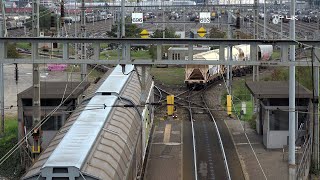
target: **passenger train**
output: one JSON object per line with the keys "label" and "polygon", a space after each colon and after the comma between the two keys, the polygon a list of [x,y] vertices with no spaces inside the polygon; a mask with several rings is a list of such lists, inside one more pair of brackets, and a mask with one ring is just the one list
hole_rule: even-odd
{"label": "passenger train", "polygon": [[[186,65],[185,72],[185,84],[189,87],[196,85],[205,85],[210,82],[220,78],[226,74],[226,67],[223,65]],[[233,46],[232,51],[232,56],[233,61],[246,61],[250,60],[250,45],[236,45],[238,46]],[[219,61],[219,49],[214,49],[216,50],[211,50],[193,55],[193,60],[206,60]],[[258,45],[258,60],[269,60],[273,52],[273,45]],[[233,66],[232,71],[235,76],[241,76],[251,71],[251,67],[241,66]],[[225,59],[227,59],[228,53],[228,48],[225,48],[224,51]]]}
{"label": "passenger train", "polygon": [[[136,70],[133,65],[128,65],[122,66],[118,65],[106,79],[102,82],[93,95],[88,97],[84,100],[82,109],[72,114],[66,123],[59,131],[46,150],[42,152],[38,159],[22,178],[26,180],[79,179],[94,180],[137,179],[141,172],[145,158],[153,123],[154,109],[151,105],[139,106],[141,93],[141,89]],[[153,102],[153,88],[154,84],[150,75],[146,75],[147,80],[146,84],[147,98],[146,102]]]}

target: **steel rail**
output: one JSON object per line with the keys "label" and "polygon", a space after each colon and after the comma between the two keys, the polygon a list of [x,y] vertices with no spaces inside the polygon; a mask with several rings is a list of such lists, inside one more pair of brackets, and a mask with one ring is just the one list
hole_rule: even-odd
{"label": "steel rail", "polygon": [[[195,180],[198,180],[197,165],[196,147],[196,144],[195,135],[193,121],[192,111],[191,102],[189,98],[189,106],[188,108],[190,116],[192,134],[193,148],[193,152],[194,166],[195,176]],[[190,95],[191,93],[193,91],[190,91]],[[190,97],[189,95],[188,97]]]}
{"label": "steel rail", "polygon": [[210,115],[215,127],[219,141],[220,148],[222,152],[224,161],[225,169],[225,170],[227,174],[228,180],[232,180],[231,179],[228,163],[227,160],[225,153],[224,147],[221,137],[219,130],[219,129],[215,120],[209,108],[208,107],[206,102],[202,94],[201,97],[203,101],[204,105],[205,103],[205,108]]}

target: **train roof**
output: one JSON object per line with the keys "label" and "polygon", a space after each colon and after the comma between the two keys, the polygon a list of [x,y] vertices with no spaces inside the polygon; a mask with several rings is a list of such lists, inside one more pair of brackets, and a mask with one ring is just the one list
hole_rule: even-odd
{"label": "train roof", "polygon": [[133,72],[134,68],[134,66],[132,65],[128,65],[124,67],[124,72],[122,72],[122,66],[116,66],[114,70],[110,75],[106,81],[106,82],[101,85],[101,86],[97,91],[97,93],[101,94],[104,93],[114,93],[119,94],[124,85],[128,78],[128,75],[126,74]]}
{"label": "train roof", "polygon": [[[193,58],[195,60],[219,60],[219,49],[215,49],[208,51],[199,53],[194,55]],[[232,51],[233,57],[239,57],[240,53],[243,52],[246,54],[248,54],[250,51],[250,45],[236,45],[238,46],[233,46]],[[227,48],[223,48],[225,49],[225,58],[227,58],[227,54],[228,50]]]}
{"label": "train roof", "polygon": [[116,96],[100,96],[98,97],[94,96],[90,101],[71,128],[53,152],[42,168],[59,167],[75,167],[79,169],[84,165],[85,159],[88,155],[94,143],[108,116],[111,111],[113,105],[114,105],[117,98]]}
{"label": "train roof", "polygon": [[[117,82],[119,83],[123,82],[121,89],[116,89],[104,84],[110,83],[109,78],[122,76],[122,68],[117,66],[108,77],[104,76],[97,86],[92,90],[91,94],[70,117],[65,124],[59,131],[46,150],[42,152],[38,159],[28,171],[23,178],[29,180],[34,179],[45,179],[45,177],[67,177],[71,178],[98,179],[104,180],[111,179],[125,179],[128,175],[130,164],[134,151],[135,143],[138,139],[138,134],[141,121],[140,115],[135,108],[110,107],[116,105],[123,105],[127,103],[123,100],[119,100],[118,96],[112,95],[103,95],[96,92],[113,92],[117,91],[122,98],[128,98],[135,104],[139,104],[141,91],[137,73],[129,67],[125,69],[128,75],[121,77],[127,80]],[[149,81],[147,87],[151,87],[151,76],[148,76]]]}

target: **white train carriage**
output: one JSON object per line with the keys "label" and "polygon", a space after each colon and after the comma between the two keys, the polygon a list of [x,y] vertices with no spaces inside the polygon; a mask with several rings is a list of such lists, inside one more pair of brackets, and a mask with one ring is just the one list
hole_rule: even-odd
{"label": "white train carriage", "polygon": [[[133,69],[133,65],[126,65],[126,70],[123,74],[121,67],[119,64],[97,90],[92,97],[88,97],[85,105],[78,111],[73,113],[67,122],[60,130],[49,146],[40,156],[34,164],[23,177],[24,180],[35,180],[72,179],[103,180],[126,179],[136,179],[142,167],[153,122],[153,107],[148,105],[143,107],[137,106],[140,102],[141,90],[137,73]],[[148,93],[147,102],[153,102],[153,82],[151,76],[147,76],[147,87]],[[123,105],[134,105],[131,107],[126,107]]]}
{"label": "white train carriage", "polygon": [[[226,73],[226,67],[222,65],[187,65],[185,71],[185,82],[187,86],[199,84],[203,85],[212,81],[219,78]],[[236,45],[238,46],[233,46],[232,51],[232,61],[245,61],[250,60],[250,45]],[[193,60],[206,60],[219,61],[219,49],[209,51],[196,54],[193,56]],[[258,60],[268,60],[271,56],[273,49],[272,45],[258,45]],[[235,76],[242,76],[251,71],[250,67],[240,66],[233,66],[232,70]],[[228,48],[224,49],[225,60],[229,59],[228,58]]]}

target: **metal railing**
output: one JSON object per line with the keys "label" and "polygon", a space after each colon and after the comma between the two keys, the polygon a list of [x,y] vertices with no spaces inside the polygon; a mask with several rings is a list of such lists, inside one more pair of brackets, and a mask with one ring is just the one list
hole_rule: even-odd
{"label": "metal railing", "polygon": [[310,167],[311,162],[312,146],[312,138],[313,137],[309,136],[308,140],[306,140],[301,149],[302,149],[302,155],[298,165],[297,172],[296,176],[297,176],[296,180],[302,180],[306,178],[308,174]]}

